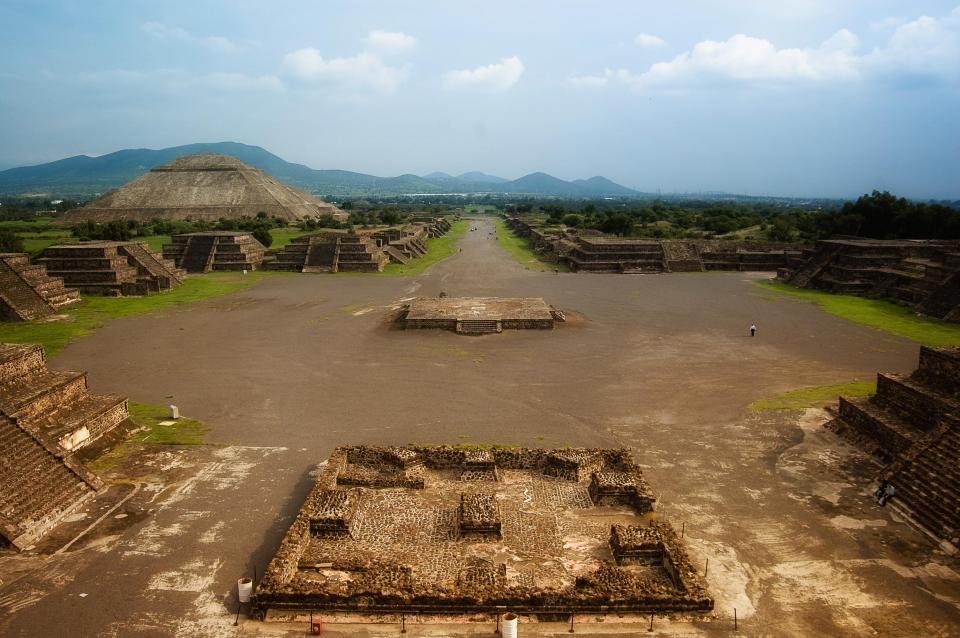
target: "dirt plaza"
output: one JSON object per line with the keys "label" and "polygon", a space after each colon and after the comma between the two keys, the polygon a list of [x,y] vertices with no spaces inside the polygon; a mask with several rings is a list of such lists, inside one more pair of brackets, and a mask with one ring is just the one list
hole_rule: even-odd
{"label": "dirt plaza", "polygon": [[[316,466],[340,445],[440,445],[629,448],[657,493],[657,515],[683,530],[692,562],[703,566],[716,609],[705,617],[656,618],[654,630],[660,635],[837,636],[948,636],[960,633],[960,585],[955,562],[869,497],[876,465],[821,426],[828,418],[821,410],[749,410],[750,402],[802,387],[871,379],[877,371],[910,372],[917,364],[917,344],[842,319],[752,285],[770,273],[721,272],[616,276],[527,271],[493,240],[493,220],[478,219],[454,255],[418,276],[338,275],[276,275],[242,292],[163,312],[112,321],[49,359],[50,368],[87,371],[91,390],[161,405],[171,403],[210,426],[206,445],[172,448],[144,462],[168,478],[111,485],[116,509],[80,540],[57,554],[3,556],[0,560],[0,632],[13,636],[58,635],[66,621],[79,636],[214,636],[301,635],[305,629],[241,618],[235,627],[237,577],[262,573],[313,484]],[[453,297],[543,298],[567,315],[553,330],[510,330],[482,337],[440,330],[398,331],[391,320],[410,299],[437,297],[443,292]],[[450,625],[406,625],[410,635],[476,635],[492,633],[492,621]],[[577,618],[576,632],[589,635],[650,634],[612,618]],[[398,636],[399,625],[328,625],[326,635]],[[565,623],[520,626],[525,635],[567,634]],[[99,518],[95,505],[75,524],[84,529]]]}

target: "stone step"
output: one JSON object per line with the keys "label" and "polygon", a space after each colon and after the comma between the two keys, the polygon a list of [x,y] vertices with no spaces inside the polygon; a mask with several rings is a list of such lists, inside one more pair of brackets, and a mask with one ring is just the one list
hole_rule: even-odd
{"label": "stone step", "polygon": [[86,393],[86,374],[79,372],[62,372],[46,370],[26,377],[21,377],[0,387],[0,409],[9,416],[27,419],[35,418],[43,412],[55,407],[69,404]]}
{"label": "stone step", "polygon": [[929,386],[924,385],[911,378],[891,374],[879,373],[878,378],[877,403],[888,409],[901,415],[919,428],[929,430],[934,428],[949,413],[960,413],[960,402],[954,397],[947,396]]}

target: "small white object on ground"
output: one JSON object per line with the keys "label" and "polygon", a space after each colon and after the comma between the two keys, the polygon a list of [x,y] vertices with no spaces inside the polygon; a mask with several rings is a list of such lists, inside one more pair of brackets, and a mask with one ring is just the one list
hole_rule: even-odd
{"label": "small white object on ground", "polygon": [[179,418],[180,417],[179,412],[179,410],[177,406],[172,404],[169,406],[170,412],[170,418],[171,418],[175,420]]}

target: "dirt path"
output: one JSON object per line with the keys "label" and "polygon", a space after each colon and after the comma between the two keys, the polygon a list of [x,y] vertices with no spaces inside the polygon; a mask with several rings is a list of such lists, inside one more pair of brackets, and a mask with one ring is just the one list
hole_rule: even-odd
{"label": "dirt path", "polygon": [[[234,579],[266,564],[307,489],[310,469],[340,443],[511,443],[537,446],[626,444],[633,448],[662,499],[663,514],[685,527],[695,555],[710,560],[709,578],[717,596],[717,620],[673,627],[678,634],[728,635],[726,618],[736,606],[745,635],[948,635],[960,633],[958,580],[918,536],[862,496],[872,471],[869,462],[819,429],[822,416],[797,412],[754,414],[745,405],[788,389],[871,378],[877,370],[908,371],[916,365],[916,345],[821,312],[817,306],[767,298],[748,273],[715,273],[639,276],[540,273],[525,270],[493,240],[493,221],[484,218],[459,242],[463,250],[416,277],[301,275],[271,278],[241,293],[192,305],[184,310],[118,320],[70,346],[51,363],[55,368],[88,370],[93,390],[123,393],[135,400],[177,406],[213,427],[209,439],[229,446],[207,451],[189,487],[178,484],[147,507],[154,511],[112,538],[51,559],[56,578],[40,574],[0,590],[0,608],[7,614],[7,636],[54,635],[66,615],[81,635],[233,636]],[[537,296],[579,318],[551,332],[515,331],[481,337],[464,337],[445,332],[392,330],[383,319],[404,299],[443,292],[453,296]],[[396,628],[373,629],[339,635],[394,635]],[[241,635],[274,632],[256,623],[245,623]],[[758,338],[746,337],[750,323],[759,325]]]}

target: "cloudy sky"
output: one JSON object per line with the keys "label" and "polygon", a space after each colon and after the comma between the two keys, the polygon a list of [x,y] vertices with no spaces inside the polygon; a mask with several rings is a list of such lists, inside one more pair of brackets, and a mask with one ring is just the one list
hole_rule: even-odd
{"label": "cloudy sky", "polygon": [[602,174],[638,190],[672,192],[714,191],[805,196],[852,196],[878,187],[913,197],[960,198],[960,8],[958,0],[713,0],[641,1],[347,1],[0,0],[0,167],[37,163],[83,153],[93,155],[131,147],[157,148],[202,141],[238,141],[261,146],[293,162],[386,175],[480,170],[512,178],[540,170],[568,179]]}

